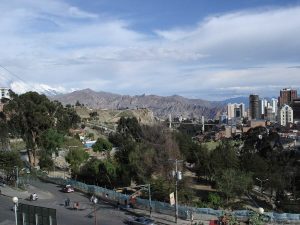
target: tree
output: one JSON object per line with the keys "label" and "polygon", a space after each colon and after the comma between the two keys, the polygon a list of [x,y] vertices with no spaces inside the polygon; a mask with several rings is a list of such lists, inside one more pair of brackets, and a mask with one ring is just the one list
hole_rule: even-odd
{"label": "tree", "polygon": [[53,102],[55,109],[55,110],[53,114],[55,122],[55,129],[61,133],[66,134],[68,133],[70,128],[76,128],[78,123],[82,122],[81,121],[81,119],[79,116],[76,112],[74,108],[63,107],[63,106],[60,102],[56,101]]}
{"label": "tree", "polygon": [[54,168],[54,163],[51,157],[47,152],[43,151],[42,151],[40,155],[39,161],[39,165],[41,169],[43,169],[49,171]]}
{"label": "tree", "polygon": [[222,141],[211,153],[211,157],[210,164],[211,172],[214,176],[220,173],[226,169],[237,169],[239,165],[239,160],[237,154],[237,150],[230,141]]}
{"label": "tree", "polygon": [[2,112],[0,112],[0,138],[1,146],[1,150],[8,150],[9,148],[9,143],[8,126],[5,114]]}
{"label": "tree", "polygon": [[131,136],[136,140],[138,140],[142,138],[142,131],[141,126],[140,126],[136,117],[129,118],[121,117],[119,121],[118,128],[117,126],[117,131],[121,133],[122,134]]}
{"label": "tree", "polygon": [[81,106],[81,104],[78,99],[75,104],[75,106]]}
{"label": "tree", "polygon": [[88,160],[82,168],[79,174],[78,175],[78,179],[82,180],[89,183],[95,184],[112,188],[118,185],[120,179],[118,179],[118,172],[119,172],[117,163],[113,160],[109,159],[104,160],[100,160],[95,158],[91,158],[93,159]]}
{"label": "tree", "polygon": [[50,128],[41,135],[40,144],[44,149],[46,154],[50,155],[53,153],[58,153],[58,148],[61,147],[64,140],[64,136],[55,130],[51,128]]}
{"label": "tree", "polygon": [[156,171],[155,154],[155,150],[145,144],[139,143],[129,154],[129,160],[130,170],[132,175],[132,179],[133,179],[139,183],[147,183],[152,174]]}
{"label": "tree", "polygon": [[16,151],[0,151],[0,169],[4,172],[7,181],[15,180],[16,176],[15,167],[19,167],[19,169],[22,165],[22,162],[20,158],[19,153]]}
{"label": "tree", "polygon": [[93,151],[98,152],[107,151],[107,152],[111,151],[112,147],[112,144],[106,139],[102,138],[98,138],[95,144],[92,146],[93,150]]}
{"label": "tree", "polygon": [[4,106],[4,111],[8,119],[8,126],[11,133],[22,137],[25,143],[30,164],[36,167],[36,160],[37,152],[42,143],[41,139],[43,134],[50,128],[54,129],[60,132],[65,132],[78,121],[78,115],[71,109],[64,108],[60,102],[51,102],[45,95],[41,95],[35,92],[28,92],[19,96],[13,93],[11,95],[12,99],[8,104]]}
{"label": "tree", "polygon": [[213,208],[217,208],[221,205],[222,201],[221,197],[216,193],[209,193],[208,198],[209,203],[213,205],[212,206]]}
{"label": "tree", "polygon": [[72,171],[72,175],[76,177],[80,170],[80,167],[89,157],[88,153],[83,150],[84,149],[78,148],[73,148],[75,149],[70,149],[66,157],[66,161],[70,164],[70,167]]}
{"label": "tree", "polygon": [[215,179],[217,184],[218,189],[224,194],[226,198],[228,203],[230,199],[240,196],[248,191],[252,189],[252,175],[244,172],[232,169],[227,169],[223,171],[222,171],[220,175]]}
{"label": "tree", "polygon": [[24,94],[19,96],[15,95],[13,99],[4,107],[4,112],[8,114],[9,122],[9,126],[13,132],[21,135],[26,144],[27,151],[30,163],[34,166],[36,166],[36,152],[38,148],[38,140],[41,134],[54,125],[54,119],[52,115],[55,110],[54,105],[50,101],[45,95],[40,95],[35,92],[28,92]]}

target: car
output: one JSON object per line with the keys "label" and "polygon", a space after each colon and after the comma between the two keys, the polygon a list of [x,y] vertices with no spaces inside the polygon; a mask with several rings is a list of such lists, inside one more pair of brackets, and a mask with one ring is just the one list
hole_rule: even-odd
{"label": "car", "polygon": [[70,185],[66,185],[64,186],[62,191],[66,193],[69,193],[74,192],[74,188]]}
{"label": "car", "polygon": [[132,219],[129,219],[127,222],[127,224],[132,225],[155,225],[155,221],[149,218],[145,217],[136,217]]}

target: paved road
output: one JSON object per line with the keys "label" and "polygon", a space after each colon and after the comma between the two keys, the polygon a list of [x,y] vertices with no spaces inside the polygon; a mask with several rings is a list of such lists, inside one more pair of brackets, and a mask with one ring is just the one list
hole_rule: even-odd
{"label": "paved road", "polygon": [[[58,225],[93,225],[95,220],[94,213],[94,207],[89,200],[87,196],[79,192],[71,193],[64,193],[60,191],[61,187],[57,185],[49,183],[43,183],[39,181],[35,181],[30,189],[35,191],[40,197],[40,199],[33,202],[26,199],[20,199],[21,204],[22,203],[46,207],[53,208],[57,209],[57,217]],[[96,207],[96,216],[98,225],[119,225],[124,224],[124,220],[131,216],[122,211],[116,209],[108,204],[104,202],[99,202]],[[11,209],[13,205],[11,198],[4,196],[0,196],[0,225],[4,225],[13,224],[14,220],[14,214]],[[71,201],[70,208],[64,208],[64,202],[67,197],[69,197]],[[73,210],[71,207],[73,206],[73,202],[79,202],[79,210]]]}

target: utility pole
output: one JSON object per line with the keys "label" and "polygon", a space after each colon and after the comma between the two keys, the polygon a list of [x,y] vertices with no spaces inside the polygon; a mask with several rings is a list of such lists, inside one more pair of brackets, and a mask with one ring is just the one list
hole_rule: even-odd
{"label": "utility pole", "polygon": [[149,200],[149,204],[150,218],[151,216],[152,210],[151,197],[151,188],[149,183],[148,185],[148,190]]}
{"label": "utility pole", "polygon": [[204,116],[201,117],[202,129],[202,134],[204,134],[205,130],[205,121]]}
{"label": "utility pole", "polygon": [[93,196],[92,195],[91,202],[93,203],[94,207],[94,225],[97,225],[97,220],[96,209],[96,205],[98,202],[98,201],[97,197]]}
{"label": "utility pole", "polygon": [[182,174],[181,171],[178,171],[178,163],[184,162],[182,161],[184,160],[172,159],[169,161],[173,161],[175,164],[175,171],[172,171],[172,174],[175,179],[175,223],[177,223],[178,217],[178,190],[177,192],[178,186],[178,180],[179,182],[182,178]]}

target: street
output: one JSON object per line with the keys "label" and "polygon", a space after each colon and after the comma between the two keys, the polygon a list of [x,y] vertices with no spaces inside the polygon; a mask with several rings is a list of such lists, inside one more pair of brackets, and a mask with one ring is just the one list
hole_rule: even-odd
{"label": "street", "polygon": [[[58,225],[71,225],[69,224],[78,225],[82,225],[95,224],[94,211],[94,207],[85,194],[79,192],[69,193],[63,193],[60,186],[54,184],[48,183],[43,183],[39,181],[35,181],[33,185],[29,189],[34,191],[38,194],[39,198],[37,201],[29,201],[26,197],[24,193],[22,197],[18,196],[20,204],[21,203],[34,205],[52,208],[56,208]],[[119,225],[123,224],[125,219],[131,216],[122,211],[116,209],[112,206],[101,201],[100,200],[96,206],[96,216],[98,225]],[[0,195],[0,225],[14,224],[14,214],[12,210],[13,204],[11,197]],[[65,207],[64,202],[68,197],[71,201],[70,207]],[[78,201],[79,205],[79,209],[74,211],[73,207],[73,203]],[[2,193],[5,192],[2,188]]]}

